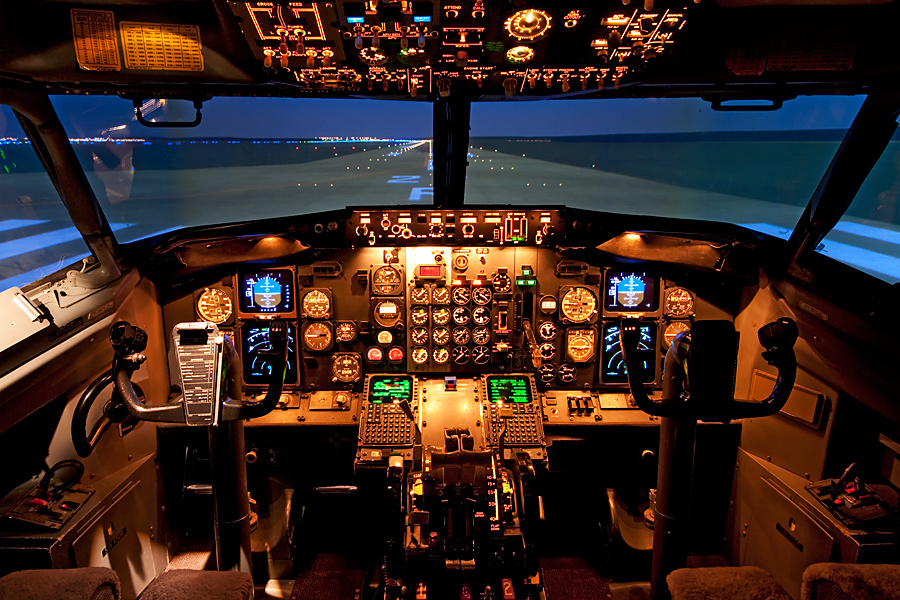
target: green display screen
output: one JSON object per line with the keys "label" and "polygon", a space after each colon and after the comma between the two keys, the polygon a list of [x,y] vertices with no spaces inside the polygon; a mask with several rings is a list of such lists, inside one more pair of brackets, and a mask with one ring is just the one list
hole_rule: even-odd
{"label": "green display screen", "polygon": [[369,381],[369,385],[368,398],[371,403],[378,404],[406,402],[412,402],[412,378],[408,376],[373,376]]}
{"label": "green display screen", "polygon": [[507,377],[488,377],[487,381],[488,399],[491,403],[503,402],[506,403],[529,403],[532,401],[531,384],[529,378],[522,376],[511,376]]}

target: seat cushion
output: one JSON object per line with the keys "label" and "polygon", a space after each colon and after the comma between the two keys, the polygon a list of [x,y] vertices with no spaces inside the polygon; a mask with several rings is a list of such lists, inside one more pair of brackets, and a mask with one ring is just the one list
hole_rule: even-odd
{"label": "seat cushion", "polygon": [[0,599],[31,600],[43,600],[55,598],[62,598],[74,600],[118,600],[121,594],[120,583],[115,571],[105,567],[88,567],[84,568],[43,570],[27,570],[15,572],[0,578]]}
{"label": "seat cushion", "polygon": [[140,600],[220,600],[250,600],[253,586],[251,575],[246,573],[230,571],[226,572],[191,570],[171,570],[163,573],[148,585],[140,596]]}
{"label": "seat cushion", "polygon": [[673,600],[791,600],[787,592],[765,571],[756,567],[714,567],[710,568],[691,568],[675,570],[666,578]]}
{"label": "seat cushion", "polygon": [[884,600],[900,598],[900,565],[818,563],[809,566],[804,572],[801,587],[801,600]]}

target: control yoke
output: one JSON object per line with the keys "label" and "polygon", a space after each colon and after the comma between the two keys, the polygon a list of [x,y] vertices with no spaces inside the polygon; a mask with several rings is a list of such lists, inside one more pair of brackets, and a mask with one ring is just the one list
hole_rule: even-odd
{"label": "control yoke", "polygon": [[173,331],[174,344],[180,368],[183,394],[181,398],[163,405],[146,406],[140,400],[130,379],[147,358],[141,352],[147,348],[147,333],[123,320],[115,323],[110,331],[110,340],[115,353],[112,368],[115,385],[129,413],[140,420],[210,426],[225,422],[261,417],[274,409],[281,396],[286,366],[288,327],[284,320],[273,320],[268,323],[269,349],[260,355],[269,364],[270,372],[267,392],[263,400],[256,402],[244,402],[228,396],[227,382],[240,379],[239,362],[229,337],[221,334],[215,324],[203,322],[177,324]]}
{"label": "control yoke", "polygon": [[733,400],[739,336],[731,322],[716,320],[695,322],[689,331],[678,334],[665,355],[662,398],[659,402],[650,398],[641,382],[645,361],[642,354],[649,351],[640,347],[640,322],[635,319],[622,319],[620,338],[631,392],[637,406],[646,413],[662,417],[689,417],[708,422],[729,422],[734,419],[769,416],[778,412],[785,404],[792,390],[796,375],[796,362],[794,346],[799,334],[797,324],[789,318],[783,317],[760,328],[758,332],[759,341],[765,349],[761,356],[778,370],[777,380],[769,397],[762,401]]}

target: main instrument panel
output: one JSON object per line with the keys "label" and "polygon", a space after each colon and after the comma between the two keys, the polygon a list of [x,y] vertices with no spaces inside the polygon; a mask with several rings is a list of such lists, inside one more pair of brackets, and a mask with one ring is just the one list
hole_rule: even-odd
{"label": "main instrument panel", "polygon": [[348,398],[360,395],[370,374],[417,377],[421,379],[478,378],[491,374],[529,374],[540,397],[573,399],[573,411],[552,402],[544,407],[559,417],[594,418],[600,408],[629,408],[626,372],[619,337],[621,318],[639,320],[642,346],[646,351],[644,382],[658,387],[662,358],[675,336],[689,329],[696,314],[713,311],[695,292],[640,265],[600,264],[567,258],[557,247],[570,223],[556,210],[385,211],[352,211],[343,224],[351,247],[317,249],[311,261],[241,269],[217,284],[194,292],[194,318],[215,323],[234,338],[242,358],[242,382],[248,394],[257,393],[269,370],[263,351],[267,346],[267,320],[278,317],[290,322],[286,395],[323,396],[322,408],[348,409]]}

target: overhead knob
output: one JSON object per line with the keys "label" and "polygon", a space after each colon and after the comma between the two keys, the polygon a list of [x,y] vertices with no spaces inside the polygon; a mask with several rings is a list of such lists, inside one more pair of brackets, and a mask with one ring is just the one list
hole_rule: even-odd
{"label": "overhead knob", "polygon": [[617,30],[614,29],[610,31],[608,38],[608,43],[611,48],[616,48],[621,44],[622,38],[621,33]]}
{"label": "overhead knob", "polygon": [[441,97],[448,97],[450,93],[451,82],[449,78],[443,77],[436,82],[436,86],[438,90]]}
{"label": "overhead knob", "polygon": [[468,63],[468,55],[467,51],[463,50],[459,50],[456,54],[456,58],[455,63],[458,68],[464,68]]}
{"label": "overhead knob", "polygon": [[505,91],[506,97],[514,97],[518,84],[517,79],[513,77],[509,77],[504,80],[503,85]]}

